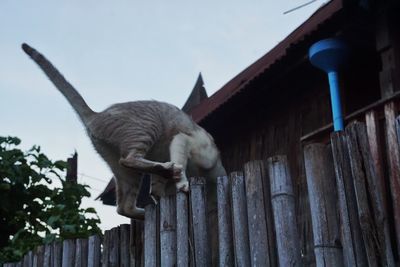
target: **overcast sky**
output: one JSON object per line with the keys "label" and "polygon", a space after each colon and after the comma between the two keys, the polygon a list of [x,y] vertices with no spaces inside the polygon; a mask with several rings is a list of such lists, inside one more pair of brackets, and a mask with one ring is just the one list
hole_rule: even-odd
{"label": "overcast sky", "polygon": [[67,102],[32,61],[20,49],[21,43],[26,42],[44,54],[79,91],[94,110],[99,111],[114,103],[138,100],[154,99],[172,103],[181,108],[201,71],[208,94],[212,94],[245,68],[270,50],[321,6],[327,0],[319,0],[297,11],[284,15],[283,12],[305,3],[310,0],[218,1],[140,1],[72,0],[66,1],[42,0],[30,1],[0,0],[0,136],[19,136],[22,140],[22,146],[25,150],[35,144],[40,145],[44,153],[54,160],[67,158],[77,149],[79,156],[78,171],[79,181],[91,186],[92,198],[85,201],[84,205],[95,207],[101,217],[103,230],[129,221],[118,215],[113,207],[104,206],[94,199],[106,185],[112,174],[101,158],[96,154],[79,120]]}

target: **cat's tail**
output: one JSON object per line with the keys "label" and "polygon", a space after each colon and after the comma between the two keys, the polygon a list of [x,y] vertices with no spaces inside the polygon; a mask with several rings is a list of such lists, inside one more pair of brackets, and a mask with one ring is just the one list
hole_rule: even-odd
{"label": "cat's tail", "polygon": [[67,99],[71,105],[75,110],[85,125],[90,117],[95,114],[95,113],[87,104],[81,95],[77,91],[63,76],[52,64],[51,62],[46,59],[43,55],[33,48],[28,45],[24,43],[22,44],[22,48],[26,54],[27,54],[35,61],[48,77],[56,87]]}

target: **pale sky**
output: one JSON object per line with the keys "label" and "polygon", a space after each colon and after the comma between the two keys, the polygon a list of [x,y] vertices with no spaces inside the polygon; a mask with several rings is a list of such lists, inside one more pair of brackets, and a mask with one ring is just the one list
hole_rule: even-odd
{"label": "pale sky", "polygon": [[[102,221],[102,229],[109,229],[121,223],[129,223],[128,219],[118,215],[114,207],[105,206],[94,199],[104,188],[112,175],[109,169],[93,148],[80,122],[69,104],[39,69],[21,50],[20,45],[25,42],[42,52],[79,91],[93,110],[100,111],[114,103],[138,100],[156,99],[174,104],[181,108],[192,89],[198,75],[201,71],[209,96],[215,92],[236,75],[275,46],[323,4],[327,0],[319,0],[294,12],[284,15],[283,12],[305,3],[310,0],[218,1],[205,0],[197,2],[185,1],[83,0],[41,0],[31,1],[0,0],[0,136],[16,136],[22,139],[22,148],[27,149],[36,144],[41,146],[44,153],[54,160],[67,159],[76,149],[79,155],[78,169],[80,182],[91,186],[92,198],[84,200],[84,205],[95,207]],[[97,178],[92,179],[81,174]]]}

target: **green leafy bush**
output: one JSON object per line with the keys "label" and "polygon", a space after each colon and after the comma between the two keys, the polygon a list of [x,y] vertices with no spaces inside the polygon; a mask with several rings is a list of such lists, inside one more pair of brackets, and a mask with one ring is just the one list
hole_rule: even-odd
{"label": "green leafy bush", "polygon": [[[18,260],[28,251],[39,245],[49,243],[55,240],[62,240],[72,238],[84,238],[94,234],[101,234],[99,226],[100,221],[94,208],[80,208],[82,197],[89,197],[88,186],[74,183],[67,182],[62,178],[67,164],[63,161],[52,161],[40,151],[40,147],[35,146],[25,153],[18,148],[21,141],[15,137],[0,137],[0,263]],[[61,187],[49,187],[53,179],[60,179]]]}

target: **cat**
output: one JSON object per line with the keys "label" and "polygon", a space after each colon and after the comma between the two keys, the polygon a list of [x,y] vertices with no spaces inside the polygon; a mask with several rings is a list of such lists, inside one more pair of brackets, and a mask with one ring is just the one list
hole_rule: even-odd
{"label": "cat", "polygon": [[225,176],[226,172],[221,162],[219,152],[213,139],[203,128],[198,125],[185,113],[178,108],[170,104],[156,101],[137,101],[115,104],[101,112],[94,112],[87,104],[81,95],[45,57],[33,48],[26,44],[22,44],[22,49],[35,61],[57,88],[66,98],[77,113],[85,128],[90,139],[96,150],[110,167],[116,181],[117,211],[121,215],[135,219],[144,219],[144,210],[135,204],[140,186],[141,177],[145,172],[153,175],[151,191],[153,195],[160,196],[164,195],[169,183],[174,182],[176,190],[187,192],[189,189],[188,176],[202,176],[208,178],[208,182],[214,184],[217,176]]}

